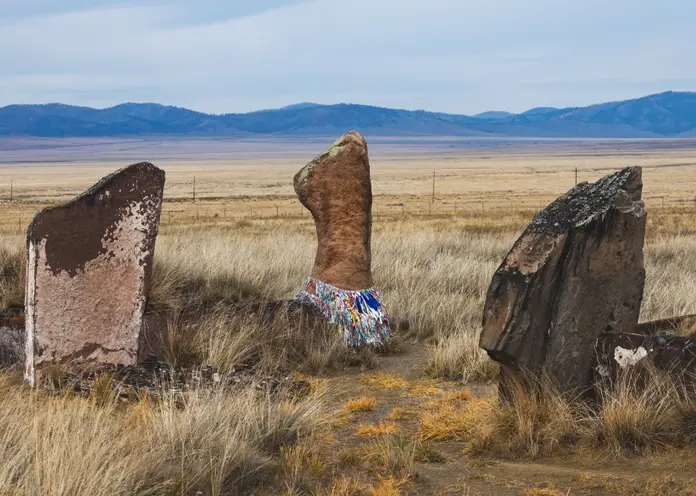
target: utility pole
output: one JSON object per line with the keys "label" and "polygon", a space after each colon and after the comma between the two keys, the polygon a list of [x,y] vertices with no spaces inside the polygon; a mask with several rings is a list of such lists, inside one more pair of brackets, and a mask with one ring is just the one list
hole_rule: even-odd
{"label": "utility pole", "polygon": [[10,196],[10,202],[14,201],[13,200],[13,182],[11,179]]}
{"label": "utility pole", "polygon": [[575,186],[579,185],[578,184],[578,169],[579,168],[575,167]]}
{"label": "utility pole", "polygon": [[196,198],[196,177],[194,174],[193,179],[193,201],[195,204]]}
{"label": "utility pole", "polygon": [[432,195],[431,202],[434,203],[435,199],[435,175],[436,175],[435,171],[433,171],[432,188]]}

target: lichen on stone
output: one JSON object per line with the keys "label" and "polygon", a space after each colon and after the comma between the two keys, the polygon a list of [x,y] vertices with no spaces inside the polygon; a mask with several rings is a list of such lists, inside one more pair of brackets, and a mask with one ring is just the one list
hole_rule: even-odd
{"label": "lichen on stone", "polygon": [[322,162],[327,158],[331,158],[336,156],[343,151],[345,144],[345,135],[333,142],[331,146],[321,153],[300,170],[298,180],[301,185],[305,183],[312,168]]}
{"label": "lichen on stone", "polygon": [[[633,167],[627,167],[611,175],[607,176],[594,183],[581,183],[553,202],[535,216],[527,228],[527,232],[543,232],[559,234],[572,227],[580,227],[595,219],[600,218],[615,206],[617,198],[624,196],[634,201],[639,201],[641,189],[640,176],[640,170]],[[636,214],[640,215],[642,211],[640,208],[635,208]]]}

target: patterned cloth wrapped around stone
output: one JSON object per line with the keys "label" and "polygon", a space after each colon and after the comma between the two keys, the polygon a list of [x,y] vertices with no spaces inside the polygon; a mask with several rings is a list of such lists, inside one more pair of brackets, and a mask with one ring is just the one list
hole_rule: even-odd
{"label": "patterned cloth wrapped around stone", "polygon": [[338,325],[343,332],[344,342],[348,347],[363,347],[367,345],[382,345],[387,343],[390,337],[390,324],[389,319],[383,309],[378,291],[374,287],[360,291],[344,290],[310,277],[307,281],[304,289],[297,294],[296,300],[301,303],[317,309],[319,313],[332,323]]}

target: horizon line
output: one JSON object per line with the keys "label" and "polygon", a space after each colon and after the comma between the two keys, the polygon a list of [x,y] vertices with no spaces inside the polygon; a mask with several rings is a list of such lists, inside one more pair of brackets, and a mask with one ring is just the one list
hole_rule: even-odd
{"label": "horizon line", "polygon": [[419,108],[415,109],[392,107],[351,102],[319,103],[306,101],[293,103],[273,108],[263,108],[246,112],[227,112],[219,113],[205,112],[182,106],[162,103],[154,101],[125,101],[117,104],[104,107],[95,107],[87,105],[69,104],[58,102],[32,103],[16,103],[0,106],[0,110],[10,107],[34,107],[56,105],[97,110],[108,110],[125,105],[157,105],[163,107],[180,109],[206,115],[218,116],[233,115],[246,115],[259,112],[275,111],[284,110],[294,106],[305,105],[322,106],[327,107],[345,105],[387,109],[392,110],[414,112],[422,112],[436,114],[445,114],[470,117],[474,117],[489,112],[505,112],[511,115],[520,115],[535,109],[546,108],[559,110],[566,109],[575,109],[615,103],[633,101],[671,93],[682,93],[691,94],[696,92],[691,90],[666,90],[637,97],[620,100],[609,100],[586,105],[557,107],[545,105],[538,105],[521,112],[510,112],[505,110],[493,109],[471,114],[465,114]]}

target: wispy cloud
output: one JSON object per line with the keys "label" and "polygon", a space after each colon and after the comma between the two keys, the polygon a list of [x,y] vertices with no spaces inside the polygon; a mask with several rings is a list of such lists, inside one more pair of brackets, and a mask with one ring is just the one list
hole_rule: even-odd
{"label": "wispy cloud", "polygon": [[578,105],[671,89],[696,89],[696,58],[691,54],[696,38],[691,19],[696,18],[696,4],[688,0],[645,1],[641,0],[526,0],[493,0],[486,2],[467,0],[332,0],[296,1],[149,0],[134,2],[71,0],[25,0],[21,2],[0,2],[0,104],[58,101],[104,107],[124,101],[156,101],[212,112],[248,111],[302,101],[336,102],[340,101],[468,113],[491,109],[523,110],[534,105]]}

